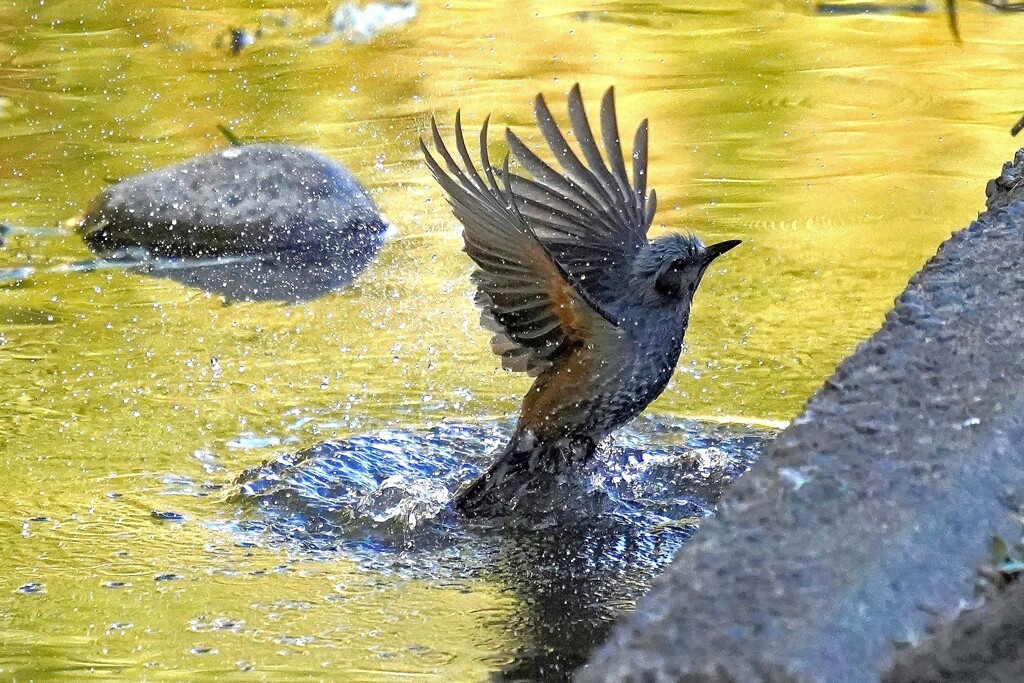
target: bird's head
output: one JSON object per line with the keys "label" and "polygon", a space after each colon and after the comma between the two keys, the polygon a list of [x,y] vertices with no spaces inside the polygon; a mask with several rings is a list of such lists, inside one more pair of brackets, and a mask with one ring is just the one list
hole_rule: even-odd
{"label": "bird's head", "polygon": [[698,285],[708,266],[717,258],[741,243],[739,240],[729,240],[706,246],[694,235],[671,234],[654,240],[641,252],[636,263],[636,273],[642,285],[644,298],[653,303],[664,305],[683,305],[688,308]]}

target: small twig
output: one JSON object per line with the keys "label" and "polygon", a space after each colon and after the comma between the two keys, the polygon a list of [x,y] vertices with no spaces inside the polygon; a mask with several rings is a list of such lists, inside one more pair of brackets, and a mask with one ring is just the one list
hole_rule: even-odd
{"label": "small twig", "polygon": [[1024,128],[1024,115],[1011,129],[1011,135],[1015,136],[1021,132]]}
{"label": "small twig", "polygon": [[240,146],[244,145],[243,141],[239,138],[226,126],[222,124],[217,124],[217,128],[228,141],[231,146]]}
{"label": "small twig", "polygon": [[956,0],[946,0],[946,6],[949,25],[950,30],[955,42],[959,44],[963,42],[959,31],[958,20],[958,15],[956,5]]}

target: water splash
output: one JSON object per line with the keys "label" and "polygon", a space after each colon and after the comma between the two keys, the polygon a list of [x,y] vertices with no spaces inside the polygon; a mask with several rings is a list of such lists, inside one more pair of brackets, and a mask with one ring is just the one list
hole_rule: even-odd
{"label": "water splash", "polygon": [[[465,542],[480,544],[488,535],[479,531],[495,526],[485,521],[472,524],[460,518],[448,505],[457,486],[482,472],[493,452],[506,441],[511,426],[499,423],[467,424],[443,422],[423,431],[388,430],[319,444],[300,452],[283,455],[241,475],[238,499],[250,512],[247,529],[263,529],[279,540],[298,541],[310,548],[388,551],[446,547]],[[579,475],[557,481],[544,497],[524,503],[515,523],[539,529],[569,515],[583,532],[598,519],[609,519],[636,532],[688,536],[694,525],[710,513],[724,486],[749,467],[773,432],[748,426],[642,418],[616,436]]]}
{"label": "water splash", "polygon": [[456,541],[457,518],[447,507],[451,494],[461,481],[481,471],[480,454],[486,454],[502,441],[502,431],[496,426],[461,425],[444,423],[422,432],[390,430],[322,443],[297,453],[287,454],[240,475],[240,500],[259,509],[263,516],[248,524],[248,529],[265,527],[276,539],[295,542],[310,548],[385,551],[437,545],[442,541]]}
{"label": "water splash", "polygon": [[416,3],[409,1],[394,4],[375,2],[361,7],[355,3],[344,3],[336,8],[330,17],[329,32],[315,36],[310,42],[314,45],[324,45],[338,39],[350,43],[368,43],[382,33],[398,28],[411,21],[418,15],[418,9]]}

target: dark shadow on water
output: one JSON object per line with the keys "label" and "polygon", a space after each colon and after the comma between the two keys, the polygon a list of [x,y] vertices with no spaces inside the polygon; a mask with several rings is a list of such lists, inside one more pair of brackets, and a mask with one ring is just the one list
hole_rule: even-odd
{"label": "dark shadow on water", "polygon": [[374,259],[377,250],[367,249],[346,260],[319,260],[283,255],[228,258],[208,262],[183,260],[140,264],[132,266],[132,270],[156,277],[160,277],[223,296],[227,302],[240,301],[277,301],[294,303],[312,300],[350,283]]}
{"label": "dark shadow on water", "polygon": [[494,564],[494,572],[520,602],[521,609],[506,626],[518,648],[512,663],[491,677],[498,681],[564,681],[586,661],[588,654],[605,639],[617,616],[632,607],[654,577],[697,528],[692,524],[647,528],[633,524],[629,518],[611,515],[595,518],[576,519],[564,515],[545,528],[533,529],[513,525],[505,534],[501,550]]}
{"label": "dark shadow on water", "polygon": [[864,15],[871,14],[894,15],[910,15],[928,13],[935,10],[929,2],[908,2],[902,3],[872,2],[819,2],[812,8],[817,15],[841,16]]}
{"label": "dark shadow on water", "polygon": [[621,431],[586,470],[573,478],[553,482],[546,492],[519,504],[515,514],[504,519],[467,522],[449,509],[448,502],[459,483],[482,471],[491,453],[507,439],[508,424],[441,424],[420,432],[392,430],[317,445],[246,472],[240,478],[241,532],[259,534],[266,543],[327,558],[348,557],[373,570],[441,581],[470,577],[492,578],[517,597],[520,608],[505,627],[518,647],[509,665],[493,674],[494,681],[564,682],[606,635],[617,616],[629,609],[710,512],[724,487],[748,468],[775,434],[771,430],[743,426],[646,418]]}
{"label": "dark shadow on water", "polygon": [[296,303],[312,300],[352,283],[377,255],[380,245],[371,245],[343,259],[319,258],[283,254],[232,256],[206,259],[133,257],[129,255],[85,260],[44,269],[29,267],[0,268],[0,286],[13,285],[23,286],[41,275],[85,273],[107,270],[120,270],[171,280],[190,287],[195,287],[223,297],[226,302],[249,301],[273,301]]}

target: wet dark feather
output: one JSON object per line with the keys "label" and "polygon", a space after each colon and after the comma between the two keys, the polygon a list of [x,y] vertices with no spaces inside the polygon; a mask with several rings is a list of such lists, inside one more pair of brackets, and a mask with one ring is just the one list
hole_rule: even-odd
{"label": "wet dark feather", "polygon": [[540,95],[535,102],[535,112],[541,133],[562,170],[557,170],[527,147],[512,131],[505,131],[510,152],[532,178],[509,172],[507,156],[501,169],[492,166],[487,149],[487,119],[480,130],[480,168],[474,164],[463,134],[461,116],[456,114],[454,154],[449,151],[432,119],[431,134],[438,159],[420,141],[428,166],[445,191],[464,230],[465,250],[480,269],[473,274],[484,327],[496,333],[491,346],[502,358],[504,367],[537,376],[571,351],[574,344],[587,344],[598,329],[615,330],[617,301],[632,276],[632,261],[645,244],[654,208],[654,192],[646,197],[647,123],[642,123],[635,134],[631,185],[620,146],[612,89],[603,98],[600,117],[606,164],[588,122],[577,85],[569,94],[569,115],[579,151],[574,150]]}

